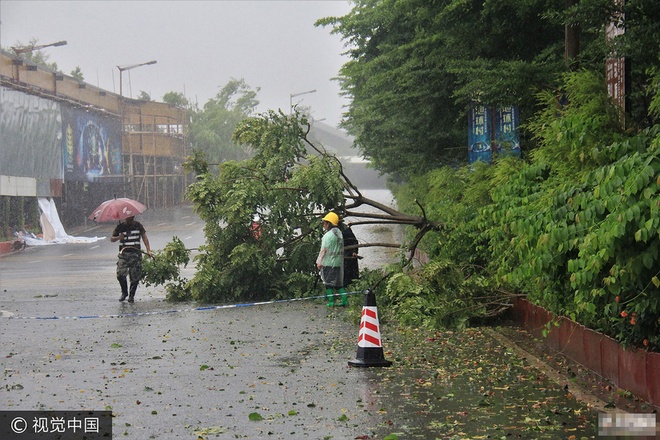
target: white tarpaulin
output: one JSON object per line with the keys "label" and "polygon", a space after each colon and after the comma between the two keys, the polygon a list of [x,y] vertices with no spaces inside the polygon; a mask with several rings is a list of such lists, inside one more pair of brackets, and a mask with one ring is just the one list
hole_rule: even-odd
{"label": "white tarpaulin", "polygon": [[38,201],[41,212],[40,221],[43,234],[43,239],[26,236],[21,236],[27,245],[33,246],[38,245],[74,243],[91,243],[102,239],[105,237],[76,237],[68,235],[65,231],[59,217],[55,203],[52,199],[39,198]]}

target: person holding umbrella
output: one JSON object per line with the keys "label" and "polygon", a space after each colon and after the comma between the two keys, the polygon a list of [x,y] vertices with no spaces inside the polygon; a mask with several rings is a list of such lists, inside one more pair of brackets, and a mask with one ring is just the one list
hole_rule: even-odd
{"label": "person holding umbrella", "polygon": [[[135,295],[142,273],[142,252],[140,244],[140,239],[144,243],[147,255],[153,258],[148,237],[142,224],[134,219],[134,216],[130,216],[116,226],[110,238],[111,242],[120,242],[118,259],[117,264],[117,276],[122,292],[119,301],[123,302],[128,296],[128,302],[134,302]],[[130,291],[127,280],[127,276],[130,276]]]}
{"label": "person holding umbrella", "polygon": [[[128,198],[115,198],[102,202],[87,218],[96,222],[114,222],[119,221],[110,238],[111,242],[120,242],[117,266],[117,276],[122,292],[120,299],[121,303],[128,297],[128,302],[134,302],[135,293],[142,274],[142,255],[140,240],[144,242],[148,255],[153,258],[148,238],[142,224],[134,220],[134,216],[142,213],[146,210],[146,206],[135,200]],[[127,281],[127,276],[130,276],[130,291]]]}

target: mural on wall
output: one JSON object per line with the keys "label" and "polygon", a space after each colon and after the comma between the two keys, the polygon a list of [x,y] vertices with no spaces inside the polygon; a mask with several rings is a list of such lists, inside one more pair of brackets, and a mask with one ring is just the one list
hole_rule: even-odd
{"label": "mural on wall", "polygon": [[104,177],[122,175],[121,140],[121,120],[62,105],[63,152],[65,175],[66,180],[79,180],[94,181]]}

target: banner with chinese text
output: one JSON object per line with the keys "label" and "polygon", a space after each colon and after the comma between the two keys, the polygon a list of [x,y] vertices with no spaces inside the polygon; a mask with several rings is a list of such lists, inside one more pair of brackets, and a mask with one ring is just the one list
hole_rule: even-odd
{"label": "banner with chinese text", "polygon": [[493,148],[497,156],[510,156],[521,157],[521,152],[520,143],[518,137],[518,111],[516,107],[510,106],[505,107],[499,107],[494,113],[494,143]]}
{"label": "banner with chinese text", "polygon": [[489,107],[485,106],[474,106],[469,109],[468,132],[468,160],[470,164],[479,161],[483,161],[487,163],[492,163],[492,148],[491,111]]}

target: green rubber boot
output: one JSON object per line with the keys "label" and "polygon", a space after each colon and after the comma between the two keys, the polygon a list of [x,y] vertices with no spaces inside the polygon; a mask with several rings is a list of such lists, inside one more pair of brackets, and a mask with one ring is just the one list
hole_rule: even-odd
{"label": "green rubber boot", "polygon": [[329,288],[327,289],[326,290],[326,297],[328,300],[327,306],[330,307],[334,307],[334,290],[330,288]]}
{"label": "green rubber boot", "polygon": [[339,292],[341,296],[341,306],[347,306],[349,305],[348,300],[346,289],[342,287],[342,288],[339,289]]}

